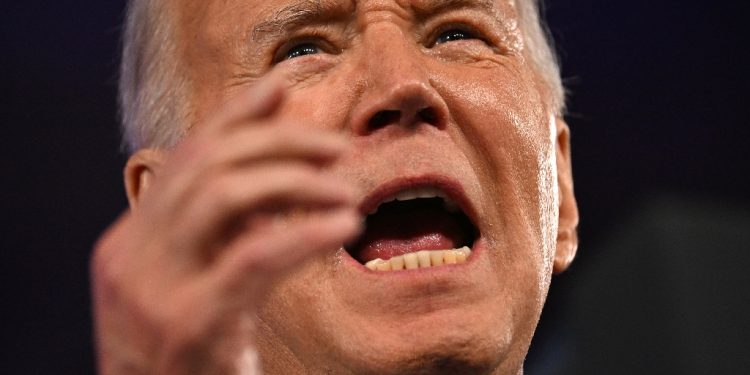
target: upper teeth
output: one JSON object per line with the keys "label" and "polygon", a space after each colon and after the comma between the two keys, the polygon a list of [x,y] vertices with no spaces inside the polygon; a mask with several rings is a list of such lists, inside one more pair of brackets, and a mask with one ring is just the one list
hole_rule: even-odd
{"label": "upper teeth", "polygon": [[[457,204],[449,198],[440,190],[434,187],[424,187],[422,188],[408,189],[397,193],[394,195],[383,200],[380,204],[382,204],[394,201],[404,201],[422,198],[442,198],[446,209],[450,212],[457,212],[459,209]],[[369,214],[373,214],[378,211],[378,207],[375,207]]]}
{"label": "upper teeth", "polygon": [[399,192],[390,200],[397,200],[402,201],[420,198],[431,198],[440,197],[445,198],[445,194],[442,193],[439,189],[431,187],[426,187],[422,188],[410,189]]}

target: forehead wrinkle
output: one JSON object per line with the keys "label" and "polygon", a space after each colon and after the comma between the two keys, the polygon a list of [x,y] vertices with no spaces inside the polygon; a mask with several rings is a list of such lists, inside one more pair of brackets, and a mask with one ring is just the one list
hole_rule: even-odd
{"label": "forehead wrinkle", "polygon": [[268,39],[281,34],[293,28],[311,24],[318,24],[331,19],[343,16],[350,12],[354,7],[354,0],[303,0],[292,4],[285,6],[278,10],[274,11],[272,15],[265,20],[258,23],[253,27],[251,35],[252,41],[261,43]]}
{"label": "forehead wrinkle", "polygon": [[478,9],[487,13],[494,14],[501,14],[495,0],[429,0],[425,1],[417,1],[412,6],[416,15],[421,18],[435,14],[445,12],[450,10],[468,8]]}

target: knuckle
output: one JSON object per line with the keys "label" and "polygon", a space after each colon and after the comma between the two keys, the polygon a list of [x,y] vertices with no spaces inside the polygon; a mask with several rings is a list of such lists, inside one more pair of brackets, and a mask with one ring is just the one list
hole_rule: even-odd
{"label": "knuckle", "polygon": [[113,259],[117,257],[118,249],[121,245],[116,236],[113,229],[110,229],[99,238],[94,246],[90,262],[90,272],[95,281],[109,281],[117,279],[118,275],[115,269]]}
{"label": "knuckle", "polygon": [[95,257],[91,267],[91,282],[95,297],[100,298],[104,298],[108,300],[115,298],[116,300],[122,293],[122,289],[125,283],[123,281],[123,274],[121,267],[118,267],[112,262],[101,261],[101,258]]}

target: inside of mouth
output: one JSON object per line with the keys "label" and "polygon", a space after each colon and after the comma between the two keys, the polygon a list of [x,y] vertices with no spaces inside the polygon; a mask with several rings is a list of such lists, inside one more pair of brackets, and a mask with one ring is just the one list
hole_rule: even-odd
{"label": "inside of mouth", "polygon": [[465,246],[471,247],[477,235],[475,227],[466,215],[460,211],[448,210],[442,198],[423,198],[404,201],[394,201],[382,204],[375,213],[370,215],[366,218],[365,231],[354,244],[345,247],[353,258],[363,264],[379,258],[385,260],[398,256],[423,250],[437,250],[456,249]]}

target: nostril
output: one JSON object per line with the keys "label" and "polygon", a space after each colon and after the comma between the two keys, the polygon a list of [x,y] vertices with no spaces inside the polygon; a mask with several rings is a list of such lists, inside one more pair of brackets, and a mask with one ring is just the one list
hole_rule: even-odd
{"label": "nostril", "polygon": [[437,114],[433,108],[429,107],[421,110],[417,113],[417,115],[420,119],[426,123],[435,125],[437,121]]}
{"label": "nostril", "polygon": [[374,115],[369,121],[368,125],[370,130],[375,130],[386,126],[390,124],[394,124],[398,122],[401,116],[401,112],[397,110],[381,110]]}

